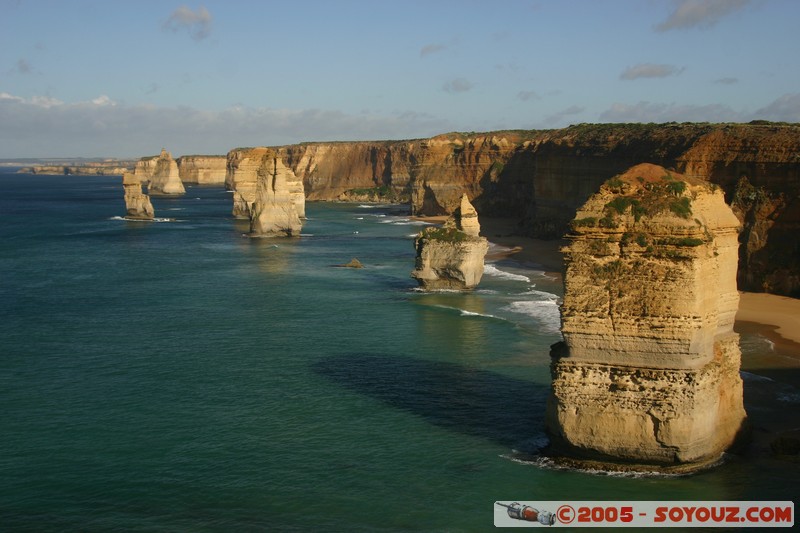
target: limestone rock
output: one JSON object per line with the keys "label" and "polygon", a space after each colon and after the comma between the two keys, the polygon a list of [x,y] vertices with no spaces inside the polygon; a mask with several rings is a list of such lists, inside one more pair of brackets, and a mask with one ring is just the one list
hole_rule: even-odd
{"label": "limestone rock", "polygon": [[425,290],[455,289],[471,289],[479,284],[484,270],[484,259],[488,249],[488,239],[479,236],[479,225],[475,209],[464,194],[460,207],[456,213],[448,219],[442,227],[430,227],[423,229],[415,240],[416,256],[416,268],[411,274]]}
{"label": "limestone rock", "polygon": [[183,183],[195,183],[201,185],[221,185],[225,184],[227,156],[215,156],[189,155],[178,158],[177,162],[180,178]]}
{"label": "limestone rock", "polygon": [[280,236],[299,237],[302,226],[297,208],[296,187],[291,186],[298,181],[291,170],[286,167],[272,150],[262,151],[261,162],[256,172],[257,180],[255,191],[255,197],[250,209],[250,235],[267,237]]}
{"label": "limestone rock", "polygon": [[132,173],[126,171],[123,175],[124,200],[126,205],[126,218],[146,220],[152,220],[154,217],[154,210],[148,195],[143,193],[140,179]]}
{"label": "limestone rock", "polygon": [[163,149],[158,157],[143,158],[137,164],[135,170],[135,174],[142,182],[149,181],[148,190],[149,194],[177,195],[185,193],[185,189],[179,175],[179,170],[177,164],[169,152]]}
{"label": "limestone rock", "polygon": [[265,159],[274,159],[277,166],[273,171],[279,171],[285,180],[285,186],[288,190],[298,217],[305,218],[305,196],[303,183],[290,168],[285,165],[279,151],[264,147],[242,148],[231,150],[227,156],[227,167],[225,181],[225,187],[233,192],[233,217],[251,220],[253,205],[256,199],[256,194],[259,172],[271,172],[262,168]]}
{"label": "limestone rock", "polygon": [[577,211],[565,249],[564,299],[561,306],[563,345],[554,347],[552,368],[553,386],[548,406],[547,422],[555,453],[589,460],[670,469],[691,469],[715,461],[732,444],[745,419],[739,373],[740,353],[733,322],[738,305],[736,278],[739,222],[724,201],[722,191],[703,181],[673,173],[655,165],[642,164],[610,180]]}

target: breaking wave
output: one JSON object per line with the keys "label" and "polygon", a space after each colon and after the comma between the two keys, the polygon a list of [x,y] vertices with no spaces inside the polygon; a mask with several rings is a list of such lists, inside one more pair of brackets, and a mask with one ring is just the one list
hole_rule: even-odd
{"label": "breaking wave", "polygon": [[507,280],[522,281],[529,283],[531,282],[530,278],[524,275],[516,274],[498,269],[494,264],[489,263],[484,265],[484,275],[487,275]]}

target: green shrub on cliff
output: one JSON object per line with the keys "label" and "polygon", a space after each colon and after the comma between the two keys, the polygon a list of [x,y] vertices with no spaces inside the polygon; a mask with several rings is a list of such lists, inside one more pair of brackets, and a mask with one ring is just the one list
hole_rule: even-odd
{"label": "green shrub on cliff", "polygon": [[469,240],[470,238],[467,234],[455,228],[449,227],[429,227],[422,230],[420,237],[427,239],[438,240],[446,242],[464,242]]}

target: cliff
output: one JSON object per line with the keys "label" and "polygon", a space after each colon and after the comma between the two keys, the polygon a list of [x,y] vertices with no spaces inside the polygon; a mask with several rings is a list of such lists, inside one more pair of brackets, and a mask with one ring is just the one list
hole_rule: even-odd
{"label": "cliff", "polygon": [[307,196],[310,200],[340,200],[409,202],[413,215],[448,215],[457,208],[462,194],[467,193],[478,210],[486,216],[517,218],[520,233],[542,238],[561,237],[577,210],[606,180],[643,161],[721,186],[728,203],[735,201],[738,183],[744,176],[756,192],[750,196],[763,199],[755,203],[740,194],[743,202],[735,212],[744,226],[739,288],[800,296],[800,143],[800,125],[755,122],[748,124],[585,124],[554,130],[477,133],[452,133],[419,140],[372,142],[305,143],[277,148],[285,163],[303,181]]}
{"label": "cliff", "polygon": [[217,156],[188,155],[179,157],[176,162],[178,166],[180,180],[184,183],[189,183],[203,185],[223,185],[225,182],[227,160],[226,156]]}
{"label": "cliff", "polygon": [[126,218],[142,220],[152,220],[154,217],[154,210],[148,195],[142,192],[142,187],[141,180],[132,173],[124,172],[123,177],[124,200],[126,207]]}
{"label": "cliff", "polygon": [[86,175],[119,176],[134,168],[136,162],[125,160],[108,160],[110,161],[79,163],[49,164],[43,165],[36,165],[24,167],[18,170],[17,173],[56,175]]}
{"label": "cliff", "polygon": [[261,163],[256,172],[257,178],[254,201],[251,206],[250,223],[250,235],[256,237],[299,237],[302,226],[297,207],[296,183],[300,183],[291,170],[285,166],[278,155],[271,150],[265,152],[261,157]]}
{"label": "cliff", "polygon": [[473,288],[479,284],[484,270],[484,260],[488,247],[487,239],[479,236],[480,227],[477,213],[464,193],[455,212],[442,227],[429,227],[422,230],[415,240],[416,258],[415,270],[411,274],[423,289],[428,290],[456,289],[460,290]]}
{"label": "cliff", "polygon": [[719,188],[698,179],[671,172],[655,165],[641,164],[606,182],[577,212],[565,249],[564,299],[561,307],[563,343],[554,346],[552,369],[553,385],[546,418],[554,454],[630,468],[694,469],[716,461],[733,443],[744,421],[738,335],[732,331],[738,304],[736,273],[739,223]]}
{"label": "cliff", "polygon": [[151,195],[156,194],[173,195],[185,193],[185,189],[181,181],[177,164],[168,151],[162,149],[159,156],[142,158],[136,165],[134,173],[142,182],[148,182],[148,191]]}

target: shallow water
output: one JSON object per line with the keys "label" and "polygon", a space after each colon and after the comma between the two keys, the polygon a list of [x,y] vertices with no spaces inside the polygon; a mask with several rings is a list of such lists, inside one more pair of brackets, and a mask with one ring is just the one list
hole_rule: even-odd
{"label": "shallow water", "polygon": [[[685,477],[622,477],[557,470],[518,459],[543,441],[543,414],[549,383],[549,345],[558,340],[558,279],[507,260],[489,265],[479,291],[422,294],[408,275],[413,268],[413,234],[421,228],[397,207],[310,203],[300,240],[246,239],[246,227],[230,218],[230,194],[219,188],[190,187],[182,198],[153,197],[156,215],[173,221],[125,222],[120,178],[0,175],[0,398],[3,434],[0,438],[0,522],[5,530],[174,530],[481,531],[491,527],[495,500],[695,500],[785,500],[797,497],[798,466],[753,452],[732,458],[713,471]],[[753,389],[751,410],[757,421],[782,407],[788,424],[796,423],[800,396],[792,385],[773,385],[756,375],[745,382]],[[774,348],[750,334],[742,338],[746,355]],[[338,268],[355,256],[365,269]]]}

